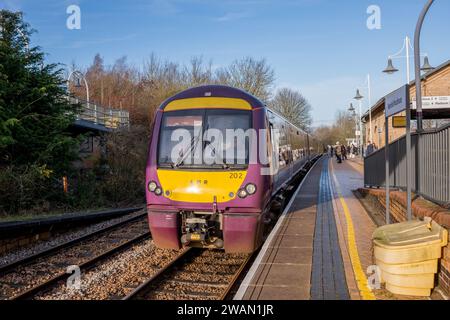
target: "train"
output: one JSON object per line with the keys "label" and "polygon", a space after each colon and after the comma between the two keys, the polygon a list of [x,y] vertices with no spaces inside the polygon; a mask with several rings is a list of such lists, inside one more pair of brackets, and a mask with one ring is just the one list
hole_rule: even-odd
{"label": "train", "polygon": [[164,101],[156,111],[154,119],[146,170],[146,199],[149,226],[155,246],[167,249],[179,249],[187,246],[192,247],[221,249],[228,253],[252,253],[261,246],[265,227],[273,218],[273,204],[279,202],[292,179],[315,157],[321,153],[323,147],[317,139],[294,125],[252,95],[240,89],[221,85],[206,85],[185,90]]}

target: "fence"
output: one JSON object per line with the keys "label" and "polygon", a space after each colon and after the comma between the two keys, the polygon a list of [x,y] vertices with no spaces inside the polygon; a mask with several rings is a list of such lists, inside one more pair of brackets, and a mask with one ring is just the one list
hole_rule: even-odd
{"label": "fence", "polygon": [[[420,195],[437,203],[446,204],[450,203],[450,124],[439,129],[426,131],[421,134],[419,140],[417,133],[412,134],[411,141],[412,148],[411,157],[411,162],[412,190],[417,193],[417,186],[420,186]],[[405,136],[393,141],[389,146],[389,159],[390,173],[389,182],[390,186],[395,188],[406,189],[406,145]],[[364,163],[364,185],[371,187],[380,187],[385,186],[385,150],[383,148],[365,158]],[[417,173],[417,163],[420,167],[420,177]],[[417,152],[417,144],[420,141],[419,154]]]}
{"label": "fence", "polygon": [[77,115],[77,120],[83,120],[90,121],[103,126],[114,129],[121,127],[128,127],[130,123],[129,120],[129,113],[128,111],[109,108],[105,108],[95,104],[88,102],[84,100],[74,98],[70,98],[71,103],[80,103],[83,107],[81,113]]}

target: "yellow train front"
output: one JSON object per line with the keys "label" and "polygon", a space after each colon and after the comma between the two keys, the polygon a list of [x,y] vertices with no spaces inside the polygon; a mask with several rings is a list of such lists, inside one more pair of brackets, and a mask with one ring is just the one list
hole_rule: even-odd
{"label": "yellow train front", "polygon": [[165,101],[158,110],[155,117],[146,171],[146,193],[148,217],[153,240],[158,247],[176,249],[187,246],[224,249],[228,252],[253,252],[261,245],[264,227],[270,221],[272,204],[276,196],[282,193],[292,178],[319,150],[317,143],[309,136],[269,109],[255,97],[241,90],[225,86],[201,86],[184,91]]}

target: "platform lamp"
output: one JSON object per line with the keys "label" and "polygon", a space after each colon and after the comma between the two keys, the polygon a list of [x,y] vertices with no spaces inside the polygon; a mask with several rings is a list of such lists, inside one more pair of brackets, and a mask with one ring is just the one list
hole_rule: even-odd
{"label": "platform lamp", "polygon": [[[406,36],[401,50],[388,58],[388,65],[383,72],[387,74],[393,74],[399,71],[398,69],[393,66],[392,58],[406,58],[406,82],[409,86],[411,80],[410,77],[410,49],[414,49],[411,44],[410,38]],[[407,151],[406,166],[407,175],[406,179],[407,189],[407,211],[408,221],[412,216],[411,211],[412,193],[412,189],[410,181],[412,180],[411,167],[412,161],[408,152]],[[409,106],[406,107],[406,150],[411,150],[411,130],[410,119],[411,115]],[[420,71],[428,72],[434,69],[429,62],[428,54],[424,54],[424,63],[416,76],[420,84]],[[416,99],[417,111],[417,131],[420,132],[422,127],[421,112],[421,97],[420,102]],[[419,83],[420,88],[416,88],[416,92],[421,92],[421,88]],[[405,57],[401,55],[404,50],[406,54]],[[416,148],[417,153],[419,149],[419,142]],[[417,175],[419,175],[419,167],[417,167]],[[423,55],[419,55],[419,61],[422,56]]]}
{"label": "platform lamp", "polygon": [[355,97],[353,98],[359,102],[359,119],[358,124],[359,122],[360,142],[360,150],[361,158],[363,158],[363,143],[362,124],[362,119],[361,121],[362,115],[362,100],[364,97],[360,94],[360,90],[358,88]]}
{"label": "platform lamp", "polygon": [[348,110],[351,114],[351,115],[355,121],[355,142],[356,140],[356,132],[358,129],[358,124],[356,111],[353,105],[353,103],[350,103],[349,109]]}
{"label": "platform lamp", "polygon": [[[74,87],[78,88],[82,88],[81,81],[82,80],[83,80],[86,88],[86,100],[88,110],[90,107],[90,101],[89,88],[88,83],[84,74],[77,70],[73,70],[69,75],[66,81],[67,81],[67,90],[70,96],[70,80],[72,76],[76,76],[76,82],[74,86]],[[98,105],[94,104],[94,123],[97,123],[97,106]]]}
{"label": "platform lamp", "polygon": [[[404,41],[402,49],[398,52],[388,57],[388,62],[387,67],[382,71],[385,73],[390,75],[395,73],[399,71],[399,69],[395,68],[393,64],[393,58],[406,58],[406,78],[408,85],[410,82],[410,59],[412,58],[410,54],[410,49],[413,49],[411,42],[409,37],[407,36]],[[428,54],[423,54],[424,59],[424,63],[420,70],[424,72],[428,72],[434,69],[429,62]],[[400,55],[406,50],[406,55],[404,56]]]}

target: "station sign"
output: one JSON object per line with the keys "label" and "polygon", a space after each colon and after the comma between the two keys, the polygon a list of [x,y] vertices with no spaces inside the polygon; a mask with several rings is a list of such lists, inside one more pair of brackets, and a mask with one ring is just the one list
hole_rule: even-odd
{"label": "station sign", "polygon": [[[428,96],[422,98],[422,108],[425,109],[449,109],[450,107],[450,96]],[[412,109],[416,109],[416,104],[417,106],[416,100],[412,101],[411,106]]]}
{"label": "station sign", "polygon": [[399,113],[406,110],[406,109],[410,104],[409,85],[404,85],[390,94],[385,97],[385,108],[386,118]]}
{"label": "station sign", "polygon": [[392,118],[392,124],[393,128],[406,128],[406,122],[407,124],[406,117],[407,116],[395,116],[393,117]]}

